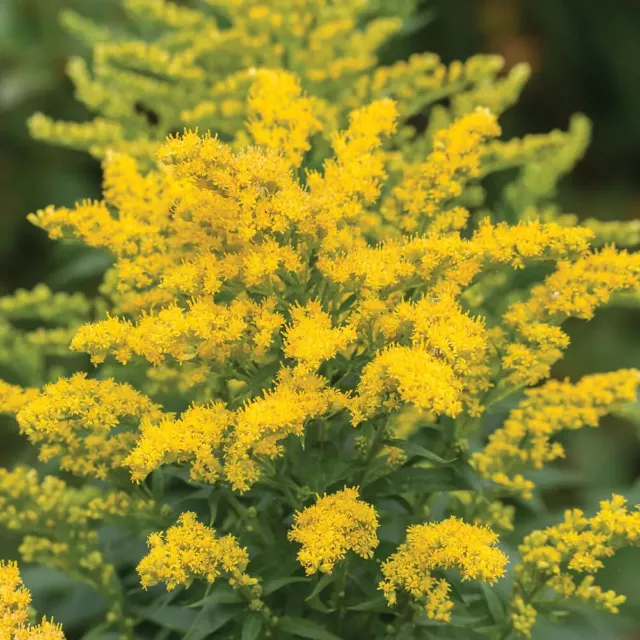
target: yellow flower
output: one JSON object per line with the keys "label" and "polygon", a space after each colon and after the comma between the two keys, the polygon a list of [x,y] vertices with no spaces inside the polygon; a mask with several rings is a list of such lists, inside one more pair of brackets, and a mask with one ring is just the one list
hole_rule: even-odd
{"label": "yellow flower", "polygon": [[407,539],[389,559],[382,564],[383,579],[379,586],[390,606],[396,603],[398,589],[404,589],[414,598],[422,602],[428,617],[435,620],[446,621],[450,620],[453,605],[448,596],[450,587],[446,580],[434,577],[432,571],[455,568],[459,570],[463,580],[476,580],[492,584],[503,575],[509,558],[496,547],[498,537],[490,528],[465,523],[453,516],[444,521],[411,526],[407,532]]}
{"label": "yellow flower", "polygon": [[402,182],[393,190],[392,197],[383,204],[383,215],[390,220],[397,220],[404,229],[411,232],[418,228],[421,218],[431,219],[443,211],[443,204],[461,195],[466,181],[479,174],[481,151],[483,142],[500,134],[500,128],[494,115],[488,109],[477,109],[436,134],[433,141],[433,150],[423,165],[410,167]]}
{"label": "yellow flower", "polygon": [[231,413],[219,402],[208,406],[193,406],[183,413],[179,419],[168,417],[157,423],[146,421],[140,425],[140,435],[136,444],[123,463],[131,470],[132,479],[138,482],[145,478],[149,473],[163,464],[174,462],[192,462],[191,475],[192,479],[214,483],[221,473],[221,449],[224,437],[230,424]]}
{"label": "yellow flower", "polygon": [[29,607],[31,600],[31,594],[23,585],[17,564],[12,562],[0,562],[0,637],[7,640],[64,640],[65,636],[60,625],[55,624],[44,617],[39,625],[29,625]]}
{"label": "yellow flower", "polygon": [[634,401],[640,382],[640,371],[631,369],[602,374],[595,374],[583,377],[577,384],[552,380],[537,388],[526,391],[526,397],[509,415],[502,426],[492,434],[484,450],[473,455],[472,461],[479,474],[511,492],[520,494],[525,498],[531,498],[534,485],[520,474],[527,469],[540,469],[545,463],[564,456],[564,449],[560,443],[551,441],[552,437],[560,431],[568,429],[579,429],[585,426],[597,427],[599,419],[617,406]]}
{"label": "yellow flower", "polygon": [[353,551],[363,558],[371,558],[378,543],[376,532],[378,525],[378,517],[374,507],[359,499],[359,489],[346,487],[343,491],[317,498],[316,504],[296,513],[294,517],[295,521],[288,534],[290,540],[302,544],[297,556],[307,575],[311,575],[317,572],[331,573],[337,561],[344,560],[348,551]]}
{"label": "yellow flower", "polygon": [[293,167],[299,167],[304,153],[310,149],[309,137],[321,128],[319,121],[314,117],[312,100],[302,94],[299,79],[294,75],[281,71],[260,70],[249,92],[248,101],[248,129],[256,144],[278,151],[286,157]]}
{"label": "yellow flower", "polygon": [[548,276],[542,284],[534,286],[528,299],[511,305],[504,317],[505,326],[516,334],[516,340],[507,346],[502,362],[504,368],[509,374],[509,382],[516,385],[530,385],[549,375],[549,369],[561,355],[568,344],[568,337],[556,326],[570,316],[590,320],[598,306],[606,304],[615,292],[640,292],[640,254],[632,254],[609,247],[598,252],[587,254],[577,260],[560,262],[555,272]]}
{"label": "yellow flower", "polygon": [[640,511],[637,507],[631,511],[626,507],[626,499],[615,494],[610,501],[601,501],[599,513],[588,519],[581,510],[575,509],[566,511],[564,521],[560,524],[532,532],[519,547],[521,562],[515,567],[516,585],[511,607],[513,626],[522,637],[529,638],[536,618],[536,599],[530,595],[525,603],[526,594],[540,592],[539,586],[545,585],[554,592],[554,607],[559,607],[563,599],[578,598],[610,613],[619,613],[619,607],[626,598],[611,591],[604,591],[594,583],[594,574],[603,567],[603,559],[614,555],[621,548],[640,545]]}
{"label": "yellow flower", "polygon": [[40,395],[22,408],[17,417],[21,430],[31,442],[39,446],[39,458],[44,461],[59,457],[61,468],[82,476],[91,476],[104,480],[111,471],[119,468],[135,441],[139,421],[157,422],[162,416],[160,408],[129,385],[107,380],[88,379],[85,374],[77,374],[68,379],[61,378],[56,382],[45,386]]}
{"label": "yellow flower", "polygon": [[323,311],[319,302],[315,301],[309,303],[304,307],[294,307],[290,310],[292,321],[292,325],[286,329],[284,336],[284,356],[297,360],[303,368],[313,371],[317,369],[324,361],[329,360],[355,340],[356,334],[352,327],[332,327],[331,317]]}
{"label": "yellow flower", "polygon": [[0,413],[4,413],[14,415],[18,414],[20,410],[34,400],[40,393],[39,389],[33,388],[23,388],[19,386],[10,384],[0,379]]}
{"label": "yellow flower", "polygon": [[235,413],[232,419],[233,428],[224,446],[224,475],[236,491],[247,491],[261,476],[260,458],[273,459],[283,454],[281,441],[291,435],[299,437],[303,435],[304,427],[308,420],[322,416],[330,410],[342,408],[347,401],[339,391],[328,386],[326,380],[319,376],[285,369],[280,372],[276,386],[259,397],[249,402]]}
{"label": "yellow flower", "polygon": [[353,415],[353,423],[357,424],[374,415],[385,406],[392,409],[400,402],[412,405],[435,414],[442,414],[454,417],[462,411],[462,400],[463,384],[449,364],[439,358],[426,346],[419,345],[413,347],[391,346],[379,352],[364,369],[357,390],[357,395],[349,405]]}
{"label": "yellow flower", "polygon": [[178,524],[170,528],[164,533],[154,533],[148,538],[149,552],[140,562],[137,569],[143,587],[148,588],[161,582],[165,583],[169,591],[180,585],[189,585],[195,577],[211,583],[223,575],[235,583],[242,582],[249,559],[247,551],[239,546],[235,537],[231,535],[217,537],[215,530],[200,523],[194,513],[186,512],[180,515]]}

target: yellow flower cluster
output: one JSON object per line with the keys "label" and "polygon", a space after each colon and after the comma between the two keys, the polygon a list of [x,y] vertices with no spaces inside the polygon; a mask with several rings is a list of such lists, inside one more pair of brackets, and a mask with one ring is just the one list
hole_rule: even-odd
{"label": "yellow flower cluster", "polygon": [[109,380],[88,379],[85,374],[77,374],[68,379],[62,378],[56,382],[45,386],[40,394],[22,407],[17,417],[21,430],[39,449],[39,456],[44,462],[58,457],[62,469],[70,471],[78,475],[106,479],[110,472],[121,467],[123,460],[136,441],[137,426],[140,421],[157,422],[162,416],[160,408],[129,385]]}
{"label": "yellow flower cluster", "polygon": [[579,599],[610,613],[616,613],[626,598],[611,591],[605,591],[594,583],[594,574],[603,567],[603,559],[610,557],[620,548],[640,545],[640,509],[628,510],[624,497],[614,495],[611,500],[600,502],[600,511],[590,519],[579,509],[568,510],[562,523],[530,534],[519,547],[522,562],[515,567],[516,582],[515,593],[512,603],[512,626],[521,636],[529,638],[537,615],[536,607],[563,599]]}
{"label": "yellow flower cluster", "polygon": [[19,386],[10,384],[0,379],[0,413],[15,415],[24,407],[30,403],[39,396],[40,390],[36,388],[23,388]]}
{"label": "yellow flower cluster", "polygon": [[302,369],[314,371],[324,362],[330,359],[343,350],[356,339],[356,331],[352,326],[332,328],[332,320],[330,315],[323,311],[319,302],[315,301],[309,303],[304,307],[295,307],[290,310],[292,325],[284,332],[284,355],[297,361]]}
{"label": "yellow flower cluster", "polygon": [[333,408],[340,408],[346,401],[338,391],[327,387],[325,380],[317,375],[283,369],[276,386],[232,413],[219,403],[208,406],[192,406],[176,420],[168,418],[157,424],[142,424],[139,441],[124,462],[131,470],[133,480],[140,481],[161,464],[192,461],[191,474],[192,479],[213,483],[222,475],[237,491],[247,491],[261,476],[260,458],[274,459],[283,453],[279,442],[290,435],[301,436],[307,420],[321,416]]}
{"label": "yellow flower cluster", "polygon": [[194,513],[186,512],[180,515],[178,524],[168,529],[164,534],[154,533],[147,539],[150,550],[139,564],[137,570],[144,588],[151,587],[163,581],[169,591],[180,585],[189,585],[195,577],[212,583],[221,576],[226,576],[233,585],[248,586],[256,582],[245,574],[249,558],[246,550],[240,547],[235,537],[230,535],[217,538],[215,530],[200,523]]}
{"label": "yellow flower cluster", "polygon": [[412,597],[422,602],[427,615],[431,620],[449,621],[453,604],[449,597],[450,585],[445,579],[434,577],[433,571],[454,568],[459,570],[463,580],[477,580],[491,584],[503,575],[508,559],[506,555],[496,547],[498,536],[488,528],[466,523],[453,516],[443,521],[412,526],[408,529],[406,541],[398,549],[382,566],[383,580],[379,586],[390,606],[396,603],[398,589],[406,590]]}
{"label": "yellow flower cluster", "polygon": [[0,638],[8,640],[64,640],[64,635],[61,626],[43,617],[40,625],[29,625],[29,607],[31,600],[31,594],[23,585],[17,564],[12,562],[8,563],[0,562]]}
{"label": "yellow flower cluster", "polygon": [[505,347],[502,362],[504,369],[509,373],[508,382],[517,385],[531,385],[548,376],[551,367],[561,356],[569,341],[567,336],[557,325],[569,317],[574,317],[589,320],[599,306],[606,304],[614,293],[640,292],[640,253],[632,254],[609,247],[597,252],[589,253],[572,262],[564,261],[559,264],[557,270],[546,278],[543,283],[533,287],[528,300],[514,303],[505,314],[504,321],[507,330],[514,333],[516,338]]}
{"label": "yellow flower cluster", "polygon": [[87,582],[103,594],[115,610],[121,606],[121,596],[118,585],[114,582],[115,568],[106,562],[100,549],[97,532],[91,527],[88,504],[99,495],[98,491],[88,486],[81,489],[70,488],[62,480],[48,475],[41,482],[35,469],[18,467],[11,471],[0,469],[0,523],[10,530],[20,532],[24,537],[19,550],[24,560],[55,568],[77,579]]}
{"label": "yellow flower cluster", "polygon": [[[480,109],[459,120],[436,134],[433,141],[433,150],[424,164],[411,168],[400,184],[394,189],[391,198],[382,203],[382,213],[386,217],[397,222],[403,230],[408,232],[423,231],[430,220],[437,216],[443,219],[458,218],[461,223],[453,223],[452,228],[461,228],[466,222],[466,215],[461,215],[456,211],[447,211],[444,205],[462,194],[465,182],[470,178],[478,176],[480,169],[480,153],[484,140],[499,136],[501,131],[495,116],[486,109]],[[439,227],[440,220],[434,220],[435,227]]]}
{"label": "yellow flower cluster", "polygon": [[634,401],[640,382],[640,370],[621,370],[615,372],[585,376],[577,383],[552,380],[537,388],[525,391],[526,397],[509,415],[502,426],[492,434],[486,447],[472,456],[472,461],[479,474],[495,483],[509,492],[519,494],[526,499],[532,498],[533,482],[522,477],[522,471],[528,469],[541,469],[544,464],[564,456],[564,449],[560,443],[550,441],[559,431],[579,429],[586,426],[597,427],[599,419],[620,405]]}
{"label": "yellow flower cluster", "polygon": [[294,75],[281,71],[263,71],[257,71],[257,80],[252,84],[248,98],[248,130],[256,144],[282,153],[289,161],[292,167],[299,167],[302,161],[303,154],[311,148],[309,137],[321,129],[321,125],[314,115],[312,100],[302,95],[299,79]]}
{"label": "yellow flower cluster", "polygon": [[10,471],[0,468],[0,524],[10,530],[19,533],[24,537],[18,551],[25,562],[35,563],[57,569],[72,578],[89,584],[105,598],[111,620],[119,623],[124,631],[129,629],[130,620],[124,615],[124,599],[114,566],[107,562],[102,551],[95,523],[102,521],[120,525],[127,519],[137,528],[156,524],[165,520],[168,514],[166,508],[161,507],[151,500],[136,499],[121,491],[102,492],[95,487],[87,485],[77,490],[58,478],[49,475],[40,480],[36,470],[20,466]]}
{"label": "yellow flower cluster", "polygon": [[359,489],[345,487],[344,490],[318,498],[315,504],[294,515],[295,521],[288,534],[289,539],[300,544],[301,548],[298,553],[298,559],[308,576],[318,572],[331,573],[337,561],[344,560],[348,551],[352,551],[364,558],[371,558],[378,543],[376,531],[378,527],[378,517],[374,507],[359,499]]}

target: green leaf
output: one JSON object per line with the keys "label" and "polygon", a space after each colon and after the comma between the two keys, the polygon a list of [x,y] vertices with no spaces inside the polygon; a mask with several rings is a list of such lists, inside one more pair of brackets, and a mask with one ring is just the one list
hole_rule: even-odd
{"label": "green leaf", "polygon": [[386,601],[382,595],[377,595],[356,605],[351,606],[347,607],[347,610],[358,611],[369,611],[388,612],[388,605]]}
{"label": "green leaf", "polygon": [[505,610],[503,604],[491,587],[485,583],[479,582],[482,591],[490,613],[494,621],[497,625],[501,625],[506,618]]}
{"label": "green leaf", "polygon": [[399,439],[392,439],[387,441],[388,445],[400,448],[411,456],[427,459],[429,461],[444,465],[453,463],[452,462],[456,459],[454,458],[447,460],[442,458],[436,454],[421,446],[410,441]]}
{"label": "green leaf", "polygon": [[430,468],[412,467],[399,469],[376,481],[367,487],[366,494],[376,497],[387,495],[395,495],[406,492],[430,493],[466,490],[471,488],[469,481],[465,477],[450,466],[436,468]]}
{"label": "green leaf", "polygon": [[238,608],[225,606],[214,605],[203,608],[198,615],[184,640],[203,640],[226,625],[234,616],[238,612]]}
{"label": "green leaf", "polygon": [[196,620],[197,616],[195,611],[179,606],[169,605],[159,609],[153,606],[132,608],[133,613],[164,628],[174,631],[187,633]]}
{"label": "green leaf", "polygon": [[322,626],[310,620],[294,617],[282,617],[277,625],[280,630],[298,637],[305,638],[312,640],[342,640],[341,638],[324,629]]}
{"label": "green leaf", "polygon": [[305,582],[309,582],[311,579],[307,577],[293,576],[288,577],[280,578],[271,580],[265,583],[263,589],[263,595],[269,595],[290,584]]}
{"label": "green leaf", "polygon": [[334,578],[333,574],[323,574],[318,581],[315,586],[311,593],[305,600],[307,602],[316,597],[330,584],[333,582]]}
{"label": "green leaf", "polygon": [[255,640],[258,638],[263,625],[263,617],[255,613],[250,613],[244,620],[242,631],[241,640]]}

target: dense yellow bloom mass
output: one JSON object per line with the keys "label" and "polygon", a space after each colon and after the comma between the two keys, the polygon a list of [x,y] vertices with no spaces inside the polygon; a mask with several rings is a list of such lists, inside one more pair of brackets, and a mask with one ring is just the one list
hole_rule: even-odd
{"label": "dense yellow bloom mass", "polygon": [[[391,537],[400,522],[421,522],[432,506],[513,531],[514,506],[498,500],[503,492],[529,497],[533,486],[522,474],[564,454],[552,437],[560,430],[584,427],[634,398],[640,377],[634,370],[588,376],[576,384],[553,381],[529,391],[472,461],[481,483],[464,461],[470,438],[497,402],[545,379],[569,343],[561,325],[569,317],[588,319],[617,292],[640,292],[639,256],[602,245],[602,231],[577,227],[547,202],[558,180],[584,151],[589,125],[574,118],[569,132],[502,142],[497,117],[516,97],[527,74],[521,66],[500,77],[501,61],[491,55],[445,66],[428,53],[373,72],[376,46],[401,25],[397,19],[374,18],[380,11],[399,12],[402,2],[299,0],[208,0],[212,14],[160,0],[122,0],[128,15],[143,20],[145,39],[116,35],[71,19],[94,42],[94,77],[76,60],[71,69],[81,94],[105,119],[75,128],[35,120],[43,135],[63,138],[104,158],[104,200],[38,212],[30,219],[54,238],[77,239],[114,257],[94,310],[83,298],[57,297],[60,326],[25,338],[16,326],[23,320],[46,319],[51,292],[37,291],[0,302],[0,365],[31,344],[32,373],[73,334],[71,349],[90,354],[98,376],[6,375],[25,387],[0,383],[0,411],[16,414],[22,432],[39,447],[40,458],[82,476],[118,484],[121,491],[101,492],[98,482],[76,489],[22,468],[0,471],[0,523],[25,535],[20,550],[25,559],[59,569],[101,591],[126,635],[131,635],[122,583],[102,548],[98,526],[116,524],[143,533],[164,529],[170,508],[136,496],[151,494],[171,505],[184,499],[209,511],[209,527],[188,511],[170,529],[149,536],[149,552],[137,567],[143,586],[189,587],[194,580],[227,580],[260,616],[247,616],[241,636],[297,628],[296,618],[271,616],[256,579],[246,573],[250,552],[264,572],[266,598],[299,582],[288,539],[299,544],[298,559],[307,574],[328,573],[342,563],[330,609],[317,597],[304,600],[316,609],[336,613],[338,630],[353,612],[378,615],[343,586],[358,581],[372,585],[376,562],[346,563],[350,551],[369,559],[377,547],[378,517]],[[564,524],[526,539],[506,630],[527,631],[544,591],[543,578],[556,595],[573,594],[614,611],[621,597],[600,591],[588,577],[577,586],[572,573],[594,572],[613,547],[636,543],[638,522],[615,497],[594,520],[574,511]],[[457,570],[465,580],[495,583],[508,562],[492,529],[452,518],[408,527],[406,540],[382,566],[381,590],[391,606],[403,590],[435,621],[451,620],[452,586],[440,572]],[[508,167],[515,177],[486,199],[484,177]],[[415,111],[446,98],[430,111],[424,133],[405,122]],[[178,134],[188,122],[212,131]],[[241,616],[235,614],[224,631],[234,635]],[[227,598],[216,585],[204,597]],[[299,508],[318,491],[315,505]],[[119,380],[134,381],[148,396]],[[165,464],[181,468],[153,473]]]}
{"label": "dense yellow bloom mass", "polygon": [[472,461],[481,476],[491,480],[510,492],[521,494],[525,498],[531,498],[534,484],[521,475],[522,471],[529,469],[540,469],[546,463],[564,456],[564,449],[560,443],[550,441],[553,436],[563,430],[597,426],[599,419],[617,406],[634,401],[640,382],[640,370],[621,370],[615,372],[585,376],[577,384],[552,380],[537,388],[526,391],[526,398],[509,415],[502,426],[492,434],[484,450],[473,455]]}
{"label": "dense yellow bloom mass", "polygon": [[522,562],[515,567],[516,585],[515,593],[511,606],[512,626],[521,636],[529,638],[536,619],[536,605],[563,599],[579,599],[610,613],[619,613],[619,606],[627,599],[610,590],[606,592],[594,583],[594,574],[603,567],[603,559],[613,556],[616,551],[624,547],[640,545],[640,509],[629,510],[623,497],[614,495],[610,501],[601,501],[599,513],[588,519],[581,510],[566,510],[564,522],[543,530],[535,531],[525,538],[519,549]]}
{"label": "dense yellow bloom mass", "polygon": [[292,324],[284,333],[284,356],[294,359],[305,369],[316,370],[322,362],[328,360],[347,347],[356,337],[356,333],[353,327],[332,327],[331,317],[323,311],[319,302],[315,301],[307,304],[306,307],[295,307],[290,310]]}
{"label": "dense yellow bloom mass", "polygon": [[24,407],[34,400],[40,393],[39,389],[33,388],[23,388],[19,386],[10,384],[0,379],[0,413],[4,413],[12,415],[16,415]]}
{"label": "dense yellow bloom mass", "polygon": [[17,417],[22,432],[35,444],[39,446],[39,458],[44,461],[59,457],[61,468],[82,476],[90,476],[105,480],[110,471],[120,468],[125,457],[135,442],[137,428],[139,421],[156,422],[163,416],[159,407],[129,385],[109,380],[88,379],[85,374],[77,374],[69,379],[61,379],[44,387],[41,394],[23,407]]}
{"label": "dense yellow bloom mass", "polygon": [[392,410],[401,402],[412,404],[419,408],[438,414],[443,414],[454,417],[462,411],[462,383],[457,379],[453,370],[447,363],[440,360],[424,346],[407,347],[401,346],[391,346],[378,354],[372,362],[365,367],[358,389],[358,394],[351,406],[354,415],[353,420],[355,424],[375,414],[378,409]]}
{"label": "dense yellow bloom mass", "polygon": [[257,71],[257,81],[252,84],[248,98],[248,130],[256,144],[281,152],[289,161],[294,168],[300,166],[303,154],[311,148],[309,141],[310,136],[321,129],[320,122],[314,117],[312,100],[302,95],[299,80],[296,76],[282,71]]}
{"label": "dense yellow bloom mass", "polygon": [[230,413],[220,402],[207,406],[192,406],[177,419],[168,417],[156,424],[149,422],[142,422],[140,429],[140,436],[135,447],[124,461],[125,465],[131,469],[133,481],[139,481],[143,479],[153,470],[166,463],[192,461],[191,475],[194,479],[214,483],[221,473],[221,462],[219,458],[223,439],[230,423]]}
{"label": "dense yellow bloom mass", "polygon": [[320,417],[332,410],[338,410],[344,406],[345,398],[343,394],[328,385],[324,378],[311,374],[303,374],[285,369],[281,372],[276,386],[237,411],[233,418],[233,429],[224,448],[224,474],[235,490],[244,491],[257,481],[261,475],[260,458],[275,459],[283,453],[281,441],[291,435],[299,437],[303,435],[306,422],[311,419]]}
{"label": "dense yellow bloom mass", "polygon": [[528,299],[511,305],[504,317],[506,328],[516,334],[516,339],[506,346],[502,362],[511,383],[518,385],[531,385],[548,376],[551,367],[561,356],[568,343],[568,336],[557,326],[569,316],[588,320],[592,318],[596,309],[608,302],[614,293],[640,292],[640,253],[632,254],[609,247],[598,252],[590,253],[572,262],[564,261],[559,264],[557,270],[547,277],[543,283],[533,287]]}
{"label": "dense yellow bloom mass", "polygon": [[[476,111],[461,118],[451,126],[438,132],[434,137],[433,150],[424,164],[412,168],[405,176],[402,182],[393,190],[392,197],[382,205],[383,215],[398,222],[404,231],[424,230],[426,221],[438,215],[444,217],[452,214],[443,210],[443,204],[461,195],[466,181],[478,175],[480,168],[480,156],[483,141],[500,135],[501,131],[495,116],[487,109],[477,109]],[[464,225],[467,217],[463,216],[461,225],[454,225],[454,229]]]}
{"label": "dense yellow bloom mass", "polygon": [[39,625],[29,625],[29,607],[31,600],[31,594],[23,585],[17,564],[12,562],[8,563],[0,562],[0,638],[8,640],[64,640],[65,637],[60,626],[44,618]]}
{"label": "dense yellow bloom mass", "polygon": [[378,544],[376,531],[378,527],[378,517],[374,507],[359,499],[359,488],[346,488],[343,490],[317,499],[316,504],[296,513],[294,524],[288,534],[289,539],[300,544],[301,548],[298,552],[298,559],[308,576],[318,572],[331,573],[336,562],[343,560],[350,549],[363,558],[370,558]]}
{"label": "dense yellow bloom mass", "polygon": [[154,533],[147,539],[150,550],[138,565],[138,571],[143,587],[151,587],[163,581],[169,591],[180,585],[188,585],[195,577],[211,583],[223,575],[235,584],[250,584],[245,573],[249,558],[246,550],[240,547],[235,537],[230,535],[217,537],[215,531],[199,522],[194,513],[186,512],[180,516],[178,524],[170,528],[164,533]]}
{"label": "dense yellow bloom mass", "polygon": [[442,522],[411,526],[407,532],[407,539],[389,559],[382,564],[383,579],[379,586],[391,606],[396,603],[398,589],[406,590],[410,595],[423,603],[427,616],[435,620],[446,621],[450,619],[453,605],[448,595],[450,586],[447,581],[433,576],[432,571],[455,568],[459,570],[463,580],[478,580],[492,584],[503,575],[508,559],[506,555],[496,547],[498,536],[488,528],[465,523],[453,516]]}

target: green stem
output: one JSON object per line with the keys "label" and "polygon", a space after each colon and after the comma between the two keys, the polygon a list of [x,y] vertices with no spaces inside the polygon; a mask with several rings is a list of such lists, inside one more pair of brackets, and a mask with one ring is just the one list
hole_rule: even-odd
{"label": "green stem", "polygon": [[365,486],[365,481],[369,472],[369,468],[379,453],[383,448],[386,436],[386,432],[390,417],[390,413],[384,422],[379,423],[375,433],[365,460],[361,478],[359,485],[361,486]]}
{"label": "green stem", "polygon": [[348,566],[348,554],[339,567],[335,583],[335,605],[337,609],[337,634],[341,636],[346,609],[346,604],[345,599],[346,593]]}

